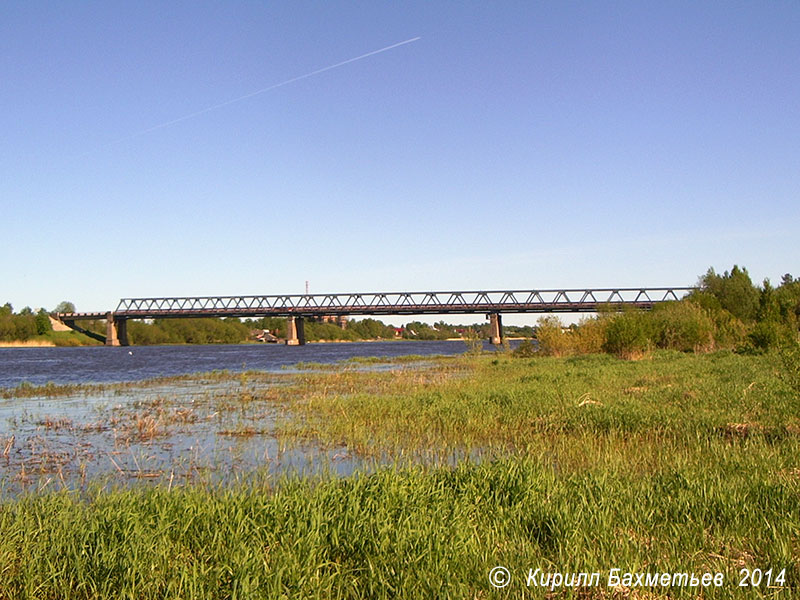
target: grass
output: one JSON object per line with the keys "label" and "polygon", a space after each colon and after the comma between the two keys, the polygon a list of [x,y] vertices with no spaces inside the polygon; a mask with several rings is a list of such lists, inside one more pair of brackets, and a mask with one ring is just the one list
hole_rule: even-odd
{"label": "grass", "polygon": [[83,334],[76,331],[64,331],[60,332],[50,331],[45,334],[33,336],[23,341],[10,341],[0,342],[0,347],[47,347],[51,346],[64,347],[93,346],[103,345],[102,343]]}
{"label": "grass", "polygon": [[344,372],[304,374],[287,393],[288,418],[280,425],[284,436],[315,439],[331,446],[345,444],[363,454],[376,455],[439,451],[523,452],[532,455],[563,444],[574,462],[590,446],[609,440],[613,447],[623,439],[657,455],[665,444],[691,448],[701,441],[728,443],[724,436],[739,424],[750,426],[749,432],[763,436],[796,438],[800,428],[800,398],[774,374],[771,361],[763,357],[746,357],[724,352],[700,356],[663,352],[646,361],[626,361],[603,355],[567,358],[501,359],[483,358],[441,362],[436,369],[404,370],[370,373]]}
{"label": "grass", "polygon": [[[634,571],[723,572],[728,583],[712,597],[741,597],[734,583],[741,567],[788,568],[790,586],[797,583],[797,523],[786,517],[800,513],[797,489],[780,480],[757,482],[735,462],[714,476],[684,467],[647,479],[625,470],[564,476],[531,460],[506,460],[480,465],[464,463],[452,469],[416,467],[339,480],[283,481],[276,489],[266,484],[223,490],[188,488],[170,491],[159,489],[91,493],[82,498],[66,494],[27,498],[6,506],[0,515],[1,594],[8,598],[278,598],[282,597],[355,598],[465,598],[494,596],[487,572],[498,563],[520,576],[535,567],[558,572],[604,572],[613,567]],[[612,590],[598,586],[594,597],[612,596]],[[518,580],[512,589],[524,594],[525,586]]]}
{"label": "grass", "polygon": [[[0,598],[443,598],[546,597],[542,590],[524,586],[528,569],[565,573],[601,572],[599,587],[558,589],[549,597],[602,598],[796,598],[800,584],[800,396],[778,376],[776,362],[771,356],[741,356],[726,352],[704,355],[657,352],[649,360],[625,361],[607,356],[519,359],[508,356],[477,356],[435,361],[429,368],[358,372],[351,369],[300,372],[270,395],[289,410],[280,427],[285,440],[316,441],[331,448],[344,444],[353,455],[393,460],[395,465],[349,477],[270,478],[265,475],[232,487],[192,486],[172,490],[156,487],[26,496],[0,505]],[[634,572],[724,573],[722,588],[609,588],[605,582],[611,567]],[[784,588],[738,588],[742,568],[785,571]],[[498,565],[509,567],[514,579],[504,591],[489,585],[489,570]],[[249,393],[262,393],[257,375],[247,376]],[[479,459],[454,461],[453,456],[471,456]]]}

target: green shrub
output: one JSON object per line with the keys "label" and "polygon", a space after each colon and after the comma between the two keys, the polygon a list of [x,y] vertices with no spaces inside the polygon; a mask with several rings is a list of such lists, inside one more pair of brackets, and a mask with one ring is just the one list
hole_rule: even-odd
{"label": "green shrub", "polygon": [[462,338],[467,348],[467,354],[476,355],[483,353],[483,340],[478,331],[473,328],[469,328],[463,333]]}
{"label": "green shrub", "polygon": [[583,318],[576,327],[571,330],[569,334],[571,345],[575,353],[580,354],[596,354],[602,352],[605,341],[605,331],[608,320],[599,316],[598,318]]}
{"label": "green shrub", "polygon": [[782,329],[779,324],[773,321],[763,321],[756,323],[748,336],[748,342],[757,350],[763,351],[772,348],[776,348],[779,344],[781,337]]}
{"label": "green shrub", "polygon": [[712,349],[714,344],[714,322],[703,308],[691,302],[672,302],[658,306],[653,310],[652,316],[654,332],[654,342],[659,348],[683,351],[707,351]]}
{"label": "green shrub", "polygon": [[800,394],[800,342],[796,334],[784,336],[778,350],[781,366],[779,373],[780,378],[792,388],[796,393]]}
{"label": "green shrub", "polygon": [[553,315],[548,315],[538,319],[537,324],[537,337],[540,353],[549,356],[563,356],[571,353],[571,346],[568,334],[564,332],[562,324],[559,318]]}
{"label": "green shrub", "polygon": [[747,328],[741,320],[734,316],[729,312],[721,308],[716,311],[709,313],[714,323],[715,332],[714,336],[715,340],[715,344],[717,348],[733,349],[738,347],[747,339]]}
{"label": "green shrub", "polygon": [[605,328],[605,341],[602,348],[606,351],[624,358],[635,358],[649,351],[653,334],[653,320],[649,314],[640,311],[623,313],[610,317]]}
{"label": "green shrub", "polygon": [[537,355],[537,347],[533,344],[531,340],[524,340],[512,353],[513,356],[517,358],[529,358],[533,357]]}

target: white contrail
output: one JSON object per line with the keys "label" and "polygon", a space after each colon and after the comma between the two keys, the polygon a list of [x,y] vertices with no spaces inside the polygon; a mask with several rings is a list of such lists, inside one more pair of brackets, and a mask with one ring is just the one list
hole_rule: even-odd
{"label": "white contrail", "polygon": [[272,85],[226,101],[168,121],[150,127],[109,143],[111,145],[135,138],[146,134],[221,108],[267,92],[301,80],[309,78],[322,73],[366,58],[419,40],[422,36],[418,36],[342,61]]}

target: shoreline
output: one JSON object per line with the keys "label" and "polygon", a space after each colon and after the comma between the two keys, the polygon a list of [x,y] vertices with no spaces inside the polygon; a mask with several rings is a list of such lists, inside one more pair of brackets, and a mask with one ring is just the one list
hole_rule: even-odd
{"label": "shoreline", "polygon": [[56,347],[56,344],[50,341],[36,340],[30,340],[28,341],[0,341],[0,348],[28,348],[51,347]]}
{"label": "shoreline", "polygon": [[[333,344],[340,343],[344,344],[359,343],[396,342],[422,342],[426,341],[435,342],[465,342],[464,338],[449,338],[441,340],[421,340],[402,338],[373,339],[358,340],[307,340],[306,345],[319,344]],[[40,348],[59,347],[59,345],[49,340],[28,340],[26,341],[0,341],[0,348]],[[131,345],[128,347],[149,347],[181,345],[179,346],[206,345],[222,346],[229,345],[285,345],[285,340],[281,340],[275,343],[267,343],[248,341],[231,343],[209,344],[175,343],[157,344]],[[69,347],[103,347],[102,344],[91,344],[87,343],[74,345],[70,344]],[[506,341],[516,341],[528,339],[523,337],[505,337]]]}

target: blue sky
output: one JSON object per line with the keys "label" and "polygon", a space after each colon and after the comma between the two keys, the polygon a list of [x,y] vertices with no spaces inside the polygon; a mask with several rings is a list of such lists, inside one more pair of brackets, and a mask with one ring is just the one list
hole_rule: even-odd
{"label": "blue sky", "polygon": [[[50,308],[67,298],[81,310],[109,310],[124,296],[302,293],[307,280],[312,292],[688,285],[712,265],[719,271],[744,264],[756,280],[800,273],[800,4],[796,2],[461,2],[287,3],[231,2],[11,2],[0,4],[0,199],[2,210],[0,302]],[[421,39],[158,128],[164,124],[419,35]]]}

